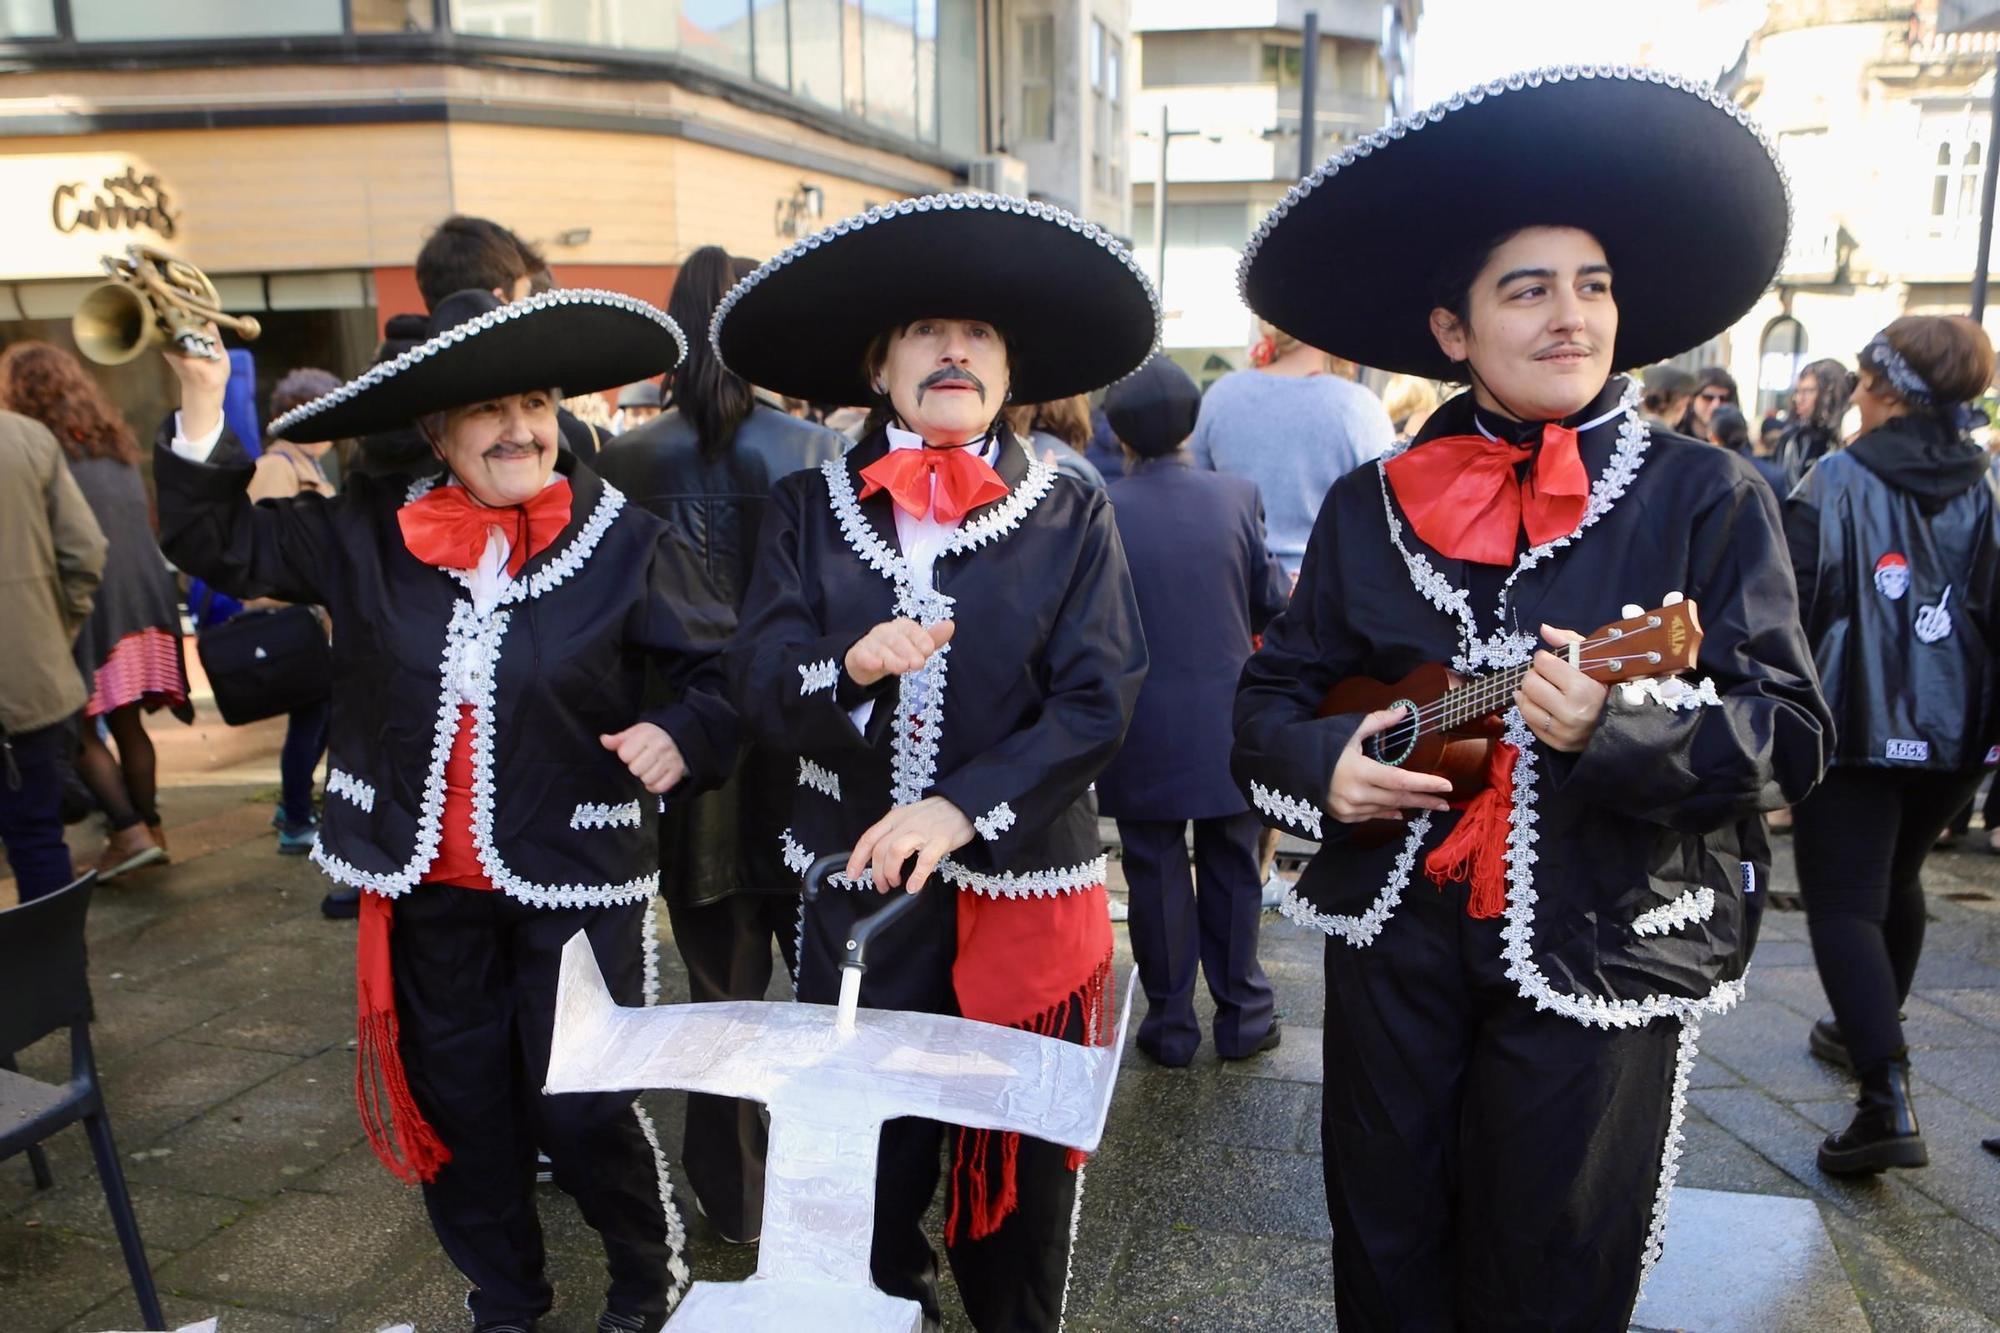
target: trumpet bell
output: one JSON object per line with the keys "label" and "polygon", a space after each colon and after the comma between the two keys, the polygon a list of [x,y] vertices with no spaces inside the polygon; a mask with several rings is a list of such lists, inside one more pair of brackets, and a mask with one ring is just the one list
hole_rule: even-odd
{"label": "trumpet bell", "polygon": [[99,284],[88,293],[72,319],[72,333],[79,350],[92,361],[109,366],[125,364],[135,359],[161,338],[150,303],[130,286],[116,281]]}

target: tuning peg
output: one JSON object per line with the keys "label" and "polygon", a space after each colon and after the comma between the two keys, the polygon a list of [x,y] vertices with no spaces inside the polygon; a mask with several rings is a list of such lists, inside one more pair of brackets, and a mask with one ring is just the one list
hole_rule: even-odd
{"label": "tuning peg", "polygon": [[1631,619],[1645,614],[1645,608],[1638,605],[1629,603],[1624,605],[1621,611],[1621,618]]}
{"label": "tuning peg", "polygon": [[1679,591],[1675,591],[1668,594],[1663,600],[1662,605],[1668,606],[1680,604],[1685,600],[1684,594]]}

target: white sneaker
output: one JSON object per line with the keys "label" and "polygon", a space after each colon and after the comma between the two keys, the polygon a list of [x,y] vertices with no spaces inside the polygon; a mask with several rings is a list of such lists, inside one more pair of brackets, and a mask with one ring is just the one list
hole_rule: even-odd
{"label": "white sneaker", "polygon": [[1264,883],[1261,897],[1262,909],[1267,912],[1278,910],[1285,895],[1291,886],[1274,868]]}
{"label": "white sneaker", "polygon": [[1127,922],[1129,918],[1129,908],[1128,903],[1125,899],[1111,898],[1108,903],[1109,919],[1115,923]]}

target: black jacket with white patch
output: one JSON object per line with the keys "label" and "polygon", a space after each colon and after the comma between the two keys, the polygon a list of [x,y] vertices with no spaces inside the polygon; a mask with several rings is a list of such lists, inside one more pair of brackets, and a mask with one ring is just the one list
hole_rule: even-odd
{"label": "black jacket with white patch", "polygon": [[[763,523],[754,576],[726,662],[733,698],[758,740],[801,756],[782,852],[795,875],[821,855],[847,850],[888,809],[933,795],[949,799],[973,822],[978,835],[941,865],[941,877],[961,890],[1013,897],[1076,892],[1101,882],[1105,871],[1091,784],[1122,740],[1146,670],[1136,599],[1105,495],[1057,473],[1010,440],[994,463],[1010,494],[970,512],[933,567],[931,590],[915,582],[900,550],[891,498],[883,492],[861,501],[860,470],[887,452],[879,430],[842,458],[779,480]],[[870,628],[902,615],[928,625],[952,618],[955,636],[920,670],[863,691],[844,673],[845,654]],[[850,715],[872,697],[865,731]]]}
{"label": "black jacket with white patch", "polygon": [[1985,454],[1932,415],[1895,417],[1814,464],[1785,506],[1786,532],[1798,581],[1802,617],[1835,724],[1834,763],[1849,766],[1965,771],[1979,766],[1995,738],[1994,657],[2000,642],[2000,517]]}
{"label": "black jacket with white patch", "polygon": [[[690,766],[682,787],[694,790],[718,781],[734,758],[734,719],[721,693],[718,652],[733,626],[731,611],[663,526],[566,454],[557,463],[573,489],[571,522],[481,614],[465,575],[422,563],[405,547],[396,512],[433,483],[359,477],[335,500],[312,495],[251,505],[246,494],[251,467],[194,463],[171,452],[171,420],[154,455],[163,551],[180,566],[226,591],[249,589],[328,608],[335,628],[327,800],[314,858],[333,879],[392,897],[420,883],[439,847],[447,764],[464,699],[474,708],[474,848],[496,889],[546,907],[598,905],[646,899],[658,886],[657,820],[660,803],[598,739],[644,719],[673,737]],[[681,693],[677,703],[648,713],[644,706],[647,664],[664,669]]]}
{"label": "black jacket with white patch", "polygon": [[[1352,842],[1327,806],[1334,769],[1360,715],[1316,716],[1331,687],[1351,675],[1394,682],[1425,662],[1444,662],[1468,676],[1529,661],[1541,623],[1585,631],[1619,619],[1625,604],[1658,605],[1677,590],[1696,602],[1705,634],[1694,679],[1614,685],[1595,733],[1579,755],[1556,754],[1531,736],[1516,709],[1508,709],[1506,738],[1522,749],[1514,774],[1503,949],[1521,996],[1581,1022],[1620,1027],[1723,1010],[1740,998],[1748,948],[1744,878],[1765,875],[1749,825],[1759,811],[1797,802],[1820,777],[1830,730],[1804,637],[1774,497],[1748,465],[1725,450],[1649,429],[1637,415],[1637,390],[1615,378],[1582,419],[1625,409],[1580,435],[1580,453],[1593,484],[1583,520],[1573,535],[1523,553],[1513,571],[1472,569],[1427,547],[1403,519],[1380,463],[1359,468],[1335,484],[1322,506],[1290,607],[1270,624],[1238,687],[1233,771],[1250,801],[1274,825],[1322,842],[1285,906],[1287,914],[1361,949],[1398,924],[1397,911],[1406,893],[1436,892],[1421,864],[1460,816],[1411,814],[1408,835],[1369,849]],[[1473,430],[1469,394],[1441,407],[1415,443]]]}

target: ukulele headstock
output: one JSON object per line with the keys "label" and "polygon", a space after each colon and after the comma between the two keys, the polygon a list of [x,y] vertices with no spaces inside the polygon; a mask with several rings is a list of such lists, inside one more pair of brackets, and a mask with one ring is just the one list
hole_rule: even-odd
{"label": "ukulele headstock", "polygon": [[1640,615],[1609,623],[1588,636],[1578,652],[1576,666],[1594,679],[1607,683],[1670,675],[1695,669],[1702,637],[1696,603],[1678,599]]}

